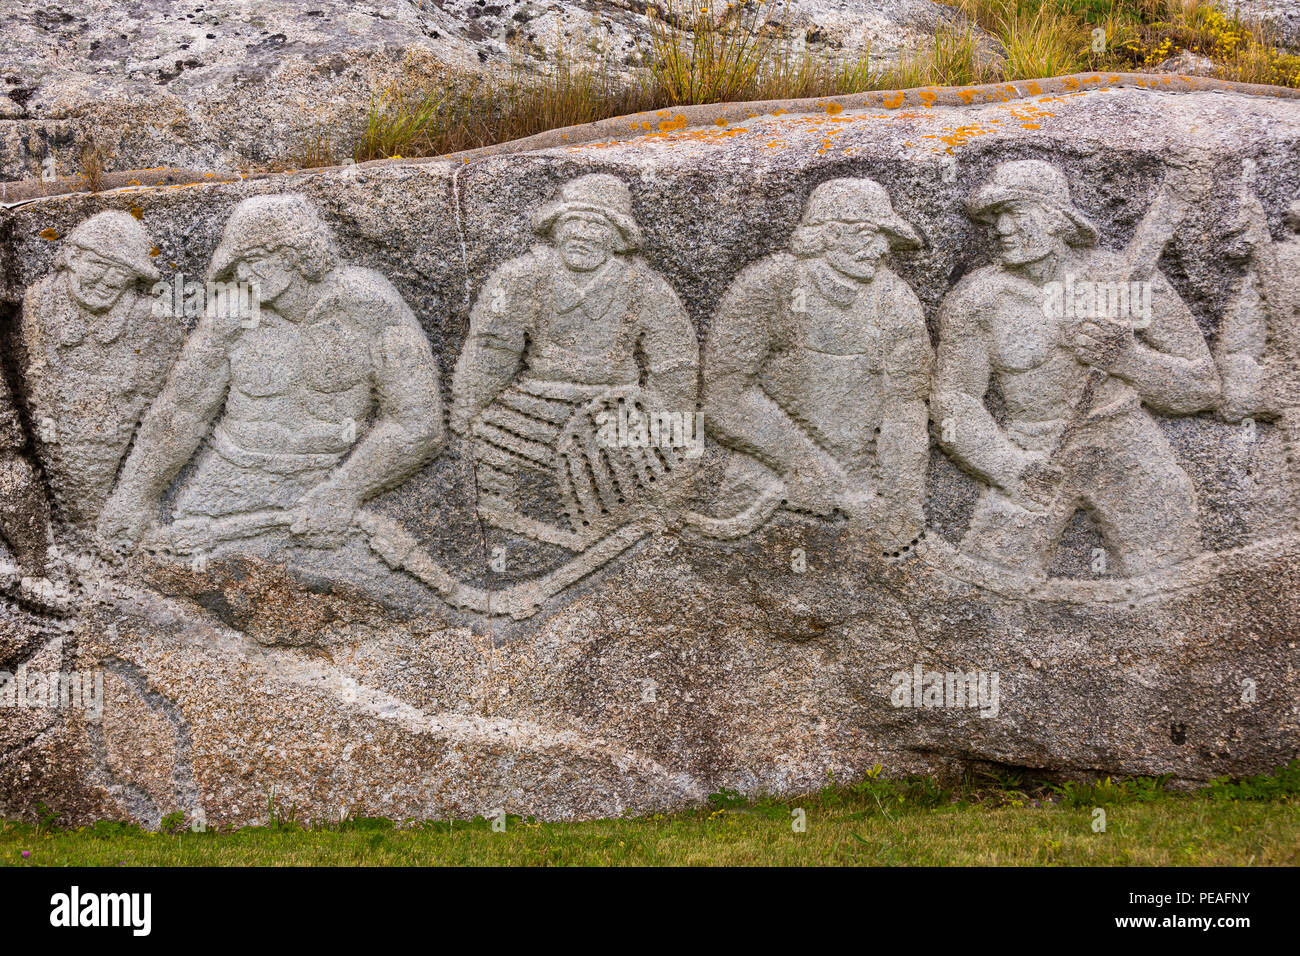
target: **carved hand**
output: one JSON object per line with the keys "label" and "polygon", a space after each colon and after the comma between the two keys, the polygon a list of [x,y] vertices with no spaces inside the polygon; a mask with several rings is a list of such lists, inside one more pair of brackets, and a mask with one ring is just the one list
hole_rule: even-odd
{"label": "carved hand", "polygon": [[1064,478],[1063,470],[1049,461],[1046,457],[1037,456],[1030,459],[1017,476],[1015,487],[1007,490],[1016,503],[1030,510],[1038,511],[1045,510],[1053,501]]}
{"label": "carved hand", "polygon": [[114,493],[106,503],[97,520],[96,534],[100,548],[106,552],[132,549],[146,534],[154,523],[150,510],[142,504],[123,494]]}
{"label": "carved hand", "polygon": [[850,518],[862,522],[886,551],[895,551],[913,544],[922,534],[925,528],[924,513],[919,501],[899,503],[873,490],[867,490],[841,495],[838,507]]}
{"label": "carved hand", "polygon": [[1131,329],[1127,324],[1106,319],[1082,321],[1076,330],[1073,343],[1076,356],[1085,364],[1107,370],[1114,366],[1134,342]]}
{"label": "carved hand", "polygon": [[830,515],[840,503],[841,494],[846,478],[842,468],[832,460],[820,461],[812,459],[798,463],[786,477],[786,499],[789,506],[821,516]]}
{"label": "carved hand", "polygon": [[292,534],[304,537],[310,546],[326,548],[335,547],[342,543],[343,536],[350,526],[360,503],[355,493],[332,482],[324,482],[302,497],[294,508],[290,528]]}

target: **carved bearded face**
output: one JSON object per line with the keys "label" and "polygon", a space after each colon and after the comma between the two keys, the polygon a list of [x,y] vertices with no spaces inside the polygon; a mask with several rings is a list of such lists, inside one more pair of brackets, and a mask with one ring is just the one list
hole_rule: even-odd
{"label": "carved bearded face", "polygon": [[1031,201],[1015,201],[1003,205],[997,212],[995,223],[997,242],[994,249],[995,254],[1005,265],[1014,266],[1037,262],[1062,249],[1064,243],[1060,236],[1061,216],[1045,205]]}
{"label": "carved bearded face", "polygon": [[822,226],[823,255],[828,264],[838,271],[854,279],[865,280],[873,277],[889,247],[888,240],[873,224],[861,222],[831,222]]}
{"label": "carved bearded face", "polygon": [[605,264],[613,254],[617,237],[615,228],[603,217],[595,215],[570,215],[562,219],[555,229],[555,240],[562,259],[567,267],[575,271],[585,272],[594,270]]}
{"label": "carved bearded face", "polygon": [[256,288],[261,302],[271,303],[286,291],[297,276],[296,260],[291,250],[284,248],[272,249],[263,245],[245,250],[235,268],[235,276],[238,281],[251,284]]}
{"label": "carved bearded face", "polygon": [[80,306],[93,313],[100,313],[112,308],[135,281],[135,274],[129,269],[86,249],[76,249],[68,259],[69,288],[73,298]]}

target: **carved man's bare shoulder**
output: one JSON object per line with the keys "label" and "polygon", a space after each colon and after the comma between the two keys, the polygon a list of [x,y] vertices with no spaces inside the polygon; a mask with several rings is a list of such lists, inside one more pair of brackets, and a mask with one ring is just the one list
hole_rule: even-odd
{"label": "carved man's bare shoulder", "polygon": [[945,295],[940,308],[940,314],[949,320],[961,319],[966,324],[986,326],[990,308],[1002,292],[1010,288],[1011,284],[1002,270],[992,265],[986,265],[966,274]]}
{"label": "carved man's bare shoulder", "polygon": [[415,321],[413,313],[398,291],[388,279],[377,271],[364,267],[345,265],[334,270],[321,280],[319,294],[313,312],[319,314],[328,311],[336,314],[341,311],[359,324],[378,332],[388,326],[409,324]]}

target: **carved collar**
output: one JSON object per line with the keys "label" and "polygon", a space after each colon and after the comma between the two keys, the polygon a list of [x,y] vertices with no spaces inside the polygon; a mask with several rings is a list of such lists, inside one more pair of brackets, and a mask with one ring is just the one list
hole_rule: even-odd
{"label": "carved collar", "polygon": [[842,308],[852,305],[867,284],[844,276],[820,259],[805,260],[805,268],[817,292],[827,300]]}
{"label": "carved collar", "polygon": [[607,312],[616,294],[623,285],[621,281],[625,267],[617,257],[612,257],[606,263],[594,272],[586,283],[580,284],[573,278],[573,274],[561,264],[557,264],[553,286],[555,310],[559,314],[566,314],[579,307],[591,318],[599,318]]}

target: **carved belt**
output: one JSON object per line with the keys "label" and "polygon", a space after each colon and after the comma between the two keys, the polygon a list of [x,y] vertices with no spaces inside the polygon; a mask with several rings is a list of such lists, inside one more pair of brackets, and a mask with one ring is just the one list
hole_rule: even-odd
{"label": "carved belt", "polygon": [[315,470],[329,470],[344,458],[345,452],[308,454],[302,453],[269,453],[250,450],[237,445],[223,428],[219,426],[213,431],[213,445],[217,456],[240,468],[265,471],[270,473],[290,475]]}

